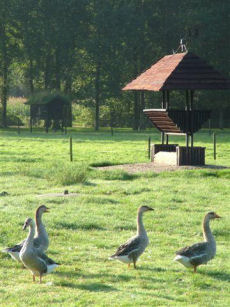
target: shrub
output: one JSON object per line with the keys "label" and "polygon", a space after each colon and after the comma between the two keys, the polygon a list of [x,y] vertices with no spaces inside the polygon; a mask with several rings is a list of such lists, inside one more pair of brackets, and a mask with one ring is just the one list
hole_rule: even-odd
{"label": "shrub", "polygon": [[81,165],[76,163],[72,163],[62,163],[40,164],[34,165],[31,167],[27,165],[18,167],[17,171],[22,175],[38,178],[46,179],[56,184],[69,185],[86,182],[88,175],[88,170],[86,165]]}

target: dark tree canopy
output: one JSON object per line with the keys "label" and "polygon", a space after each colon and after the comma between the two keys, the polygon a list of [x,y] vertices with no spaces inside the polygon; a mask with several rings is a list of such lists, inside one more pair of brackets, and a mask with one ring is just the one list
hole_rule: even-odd
{"label": "dark tree canopy", "polygon": [[[183,38],[189,50],[203,58],[228,78],[230,69],[229,51],[230,41],[229,35],[230,21],[229,17],[230,1],[226,0],[219,1],[197,0],[135,0],[127,1],[119,0],[115,1],[109,0],[42,0],[38,1],[24,0],[2,0],[0,10],[0,60],[1,70],[0,74],[1,114],[1,125],[6,126],[7,97],[11,94],[20,94],[28,96],[37,91],[46,90],[57,90],[71,95],[79,105],[93,109],[95,116],[95,129],[99,129],[100,121],[103,117],[106,110],[111,125],[133,125],[134,130],[144,126],[142,120],[142,109],[146,107],[153,107],[159,103],[159,96],[152,93],[147,94],[145,100],[137,93],[122,93],[121,88],[162,57],[177,49],[180,38]],[[229,116],[229,91],[212,93],[206,92],[198,92],[195,98],[205,105],[209,102],[211,108],[217,108],[221,99],[225,116]],[[182,100],[180,94],[176,94],[175,98],[178,102]]]}

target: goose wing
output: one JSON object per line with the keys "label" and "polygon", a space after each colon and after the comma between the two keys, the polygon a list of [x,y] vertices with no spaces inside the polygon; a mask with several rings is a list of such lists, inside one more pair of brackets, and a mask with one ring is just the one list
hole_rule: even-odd
{"label": "goose wing", "polygon": [[50,258],[45,254],[39,250],[36,251],[38,257],[43,260],[46,264],[46,265],[57,264],[57,265],[60,264],[56,262]]}
{"label": "goose wing", "polygon": [[177,256],[178,255],[184,256],[190,259],[190,263],[194,265],[199,265],[208,261],[208,243],[206,242],[201,242],[188,247],[183,248],[176,252]]}
{"label": "goose wing", "polygon": [[132,238],[123,244],[119,246],[119,247],[115,253],[110,257],[122,256],[126,256],[132,253],[136,250],[138,250],[140,243],[140,238],[138,237],[134,237]]}
{"label": "goose wing", "polygon": [[17,252],[19,253],[22,248],[23,244],[24,244],[25,240],[22,241],[11,247],[6,248],[1,251],[6,252],[12,252],[17,253]]}
{"label": "goose wing", "polygon": [[[1,251],[6,252],[20,253],[21,249],[22,249],[23,245],[26,240],[24,240],[11,247],[6,248]],[[37,237],[36,239],[35,237],[34,242],[34,246],[35,248],[39,248],[40,246],[40,242]]]}

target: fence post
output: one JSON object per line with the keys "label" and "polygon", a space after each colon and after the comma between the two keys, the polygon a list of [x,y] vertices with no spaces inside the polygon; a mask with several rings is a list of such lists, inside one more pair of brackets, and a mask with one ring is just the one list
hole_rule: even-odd
{"label": "fence post", "polygon": [[150,160],[151,154],[151,137],[149,137],[148,140],[148,157]]}
{"label": "fence post", "polygon": [[214,131],[213,136],[213,145],[214,153],[213,151],[214,156],[214,160],[216,160],[216,134]]}
{"label": "fence post", "polygon": [[72,146],[72,136],[70,136],[70,143],[69,141],[70,149],[70,161],[72,162],[73,161],[73,157]]}

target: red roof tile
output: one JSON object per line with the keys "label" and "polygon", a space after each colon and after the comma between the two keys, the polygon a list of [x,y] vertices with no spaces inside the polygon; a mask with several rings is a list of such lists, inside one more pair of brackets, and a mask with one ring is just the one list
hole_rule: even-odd
{"label": "red roof tile", "polygon": [[191,53],[179,53],[177,54],[167,55],[157,62],[131,82],[126,85],[122,90],[143,90],[154,91],[178,89],[230,89],[230,80],[224,77],[199,57]]}

